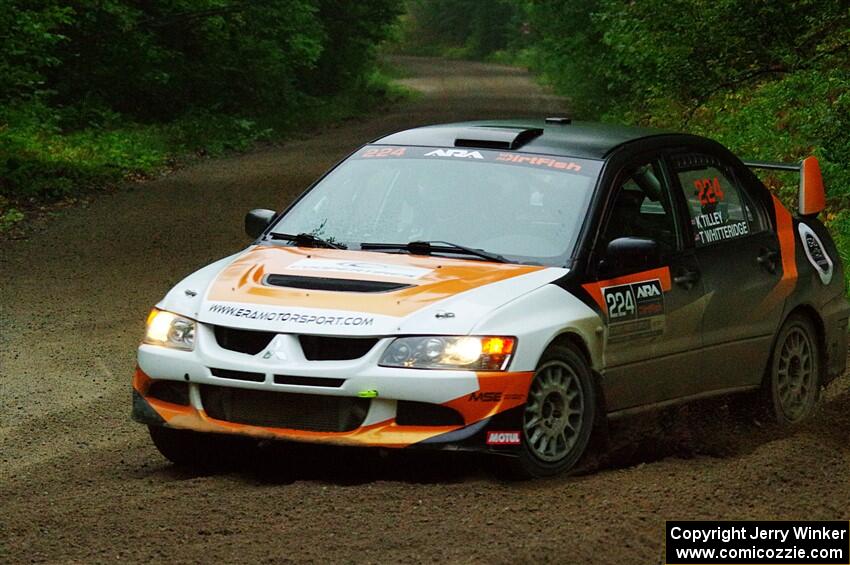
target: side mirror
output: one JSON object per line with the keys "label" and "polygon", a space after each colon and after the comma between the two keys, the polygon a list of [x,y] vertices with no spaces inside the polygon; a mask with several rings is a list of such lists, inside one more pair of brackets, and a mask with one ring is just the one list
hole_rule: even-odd
{"label": "side mirror", "polygon": [[652,239],[633,237],[622,237],[613,240],[608,244],[605,255],[600,266],[607,271],[624,269],[647,268],[652,268],[660,264],[660,255],[658,243]]}
{"label": "side mirror", "polygon": [[256,239],[261,235],[270,224],[277,214],[275,211],[266,209],[255,209],[248,212],[245,217],[244,224],[245,231],[251,238]]}

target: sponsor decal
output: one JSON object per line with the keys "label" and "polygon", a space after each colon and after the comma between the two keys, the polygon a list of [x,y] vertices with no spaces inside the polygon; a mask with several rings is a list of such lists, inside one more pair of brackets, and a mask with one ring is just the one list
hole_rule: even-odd
{"label": "sponsor decal", "polygon": [[581,171],[581,165],[570,161],[564,161],[553,158],[529,155],[501,153],[497,156],[496,161],[509,162],[517,164],[525,164],[544,167],[561,170],[577,172]]}
{"label": "sponsor decal", "polygon": [[445,147],[383,146],[371,146],[363,149],[354,155],[352,159],[375,160],[412,159],[431,159],[436,158],[457,159],[469,162],[480,163],[497,163],[503,165],[511,165],[593,177],[599,172],[599,164],[591,161],[571,160],[566,158],[526,153],[513,153],[482,149],[469,149]]}
{"label": "sponsor decal", "polygon": [[272,322],[285,322],[295,324],[322,326],[372,326],[375,318],[355,315],[341,316],[306,314],[296,312],[257,308],[216,303],[208,305],[208,313],[251,320],[258,320]]}
{"label": "sponsor decal", "polygon": [[329,272],[375,276],[382,276],[407,279],[417,279],[433,271],[431,269],[400,265],[366,262],[308,258],[299,260],[286,267],[289,271],[308,271]]}
{"label": "sponsor decal", "polygon": [[524,395],[517,393],[512,393],[504,394],[499,391],[490,391],[486,392],[478,391],[470,394],[467,399],[472,402],[499,402],[503,400],[521,400],[525,398]]}
{"label": "sponsor decal", "polygon": [[824,245],[815,232],[807,224],[801,223],[798,226],[798,231],[803,244],[804,250],[809,261],[815,269],[818,274],[821,281],[824,285],[828,285],[832,279],[834,269],[834,265],[832,260],[826,252]]}
{"label": "sponsor decal", "polygon": [[659,278],[602,288],[602,293],[607,311],[609,324],[609,341],[638,336],[643,337],[659,335],[663,332],[664,325],[663,316],[665,312],[663,293],[663,288]]}
{"label": "sponsor decal", "polygon": [[488,431],[487,434],[486,445],[518,445],[521,443],[520,432],[516,431]]}
{"label": "sponsor decal", "polygon": [[363,151],[360,155],[361,158],[371,158],[394,157],[402,157],[406,154],[407,148],[401,147],[385,147],[383,148],[369,148]]}
{"label": "sponsor decal", "polygon": [[468,400],[476,402],[499,402],[502,398],[502,393],[497,391],[491,392],[487,392],[477,391],[479,392],[474,392],[469,395]]}
{"label": "sponsor decal", "polygon": [[609,321],[626,321],[658,315],[664,312],[663,294],[660,279],[655,279],[605,288],[602,289],[608,313]]}
{"label": "sponsor decal", "polygon": [[439,157],[450,157],[472,159],[484,159],[484,156],[479,151],[458,149],[437,149],[424,154],[426,157],[430,157],[434,156]]}

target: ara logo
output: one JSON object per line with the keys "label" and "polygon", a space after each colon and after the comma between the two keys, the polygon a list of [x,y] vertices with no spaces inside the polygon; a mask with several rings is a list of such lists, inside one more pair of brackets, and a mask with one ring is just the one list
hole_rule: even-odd
{"label": "ara logo", "polygon": [[488,431],[486,441],[487,445],[519,445],[521,442],[520,433],[516,431]]}
{"label": "ara logo", "polygon": [[483,155],[478,151],[474,151],[459,149],[436,149],[425,154],[425,156],[448,157],[465,158],[480,159],[484,159]]}
{"label": "ara logo", "polygon": [[610,287],[603,288],[602,293],[606,304],[609,322],[625,322],[664,314],[663,288],[659,279],[654,279]]}
{"label": "ara logo", "polygon": [[652,283],[648,283],[646,284],[641,284],[637,286],[637,298],[639,299],[653,297],[657,296],[661,296],[661,290],[656,284]]}
{"label": "ara logo", "polygon": [[797,226],[803,245],[804,250],[809,261],[815,269],[822,283],[826,285],[830,283],[833,275],[834,265],[832,260],[827,253],[823,244],[815,232],[807,224],[801,223]]}

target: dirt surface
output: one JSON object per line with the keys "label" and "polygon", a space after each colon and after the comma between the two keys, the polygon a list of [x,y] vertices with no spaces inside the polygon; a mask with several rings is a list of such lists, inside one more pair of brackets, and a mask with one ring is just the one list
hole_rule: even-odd
{"label": "dirt surface", "polygon": [[665,519],[847,519],[850,496],[850,393],[845,377],[830,388],[816,421],[793,433],[739,423],[716,401],[677,413],[622,421],[612,428],[612,448],[582,475],[520,484],[499,482],[478,458],[453,454],[389,454],[359,450],[267,448],[236,468],[190,475],[167,464],[152,447],[145,429],[129,420],[131,373],[146,311],[180,278],[212,260],[234,252],[247,244],[241,225],[244,212],[251,207],[281,208],[329,165],[366,140],[401,128],[434,122],[483,117],[555,114],[562,102],[542,92],[523,72],[505,67],[471,63],[402,59],[410,85],[424,92],[420,98],[285,146],[200,164],[154,182],[135,185],[63,214],[26,240],[5,243],[0,251],[0,562],[323,562],[535,562],[660,563]]}

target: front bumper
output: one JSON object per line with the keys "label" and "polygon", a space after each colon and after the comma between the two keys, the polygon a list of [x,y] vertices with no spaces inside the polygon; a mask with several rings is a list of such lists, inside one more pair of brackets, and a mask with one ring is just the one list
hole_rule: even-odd
{"label": "front bumper", "polygon": [[[243,354],[219,347],[209,327],[199,323],[195,351],[181,351],[150,345],[141,345],[138,352],[138,368],[134,377],[134,419],[144,423],[207,432],[237,434],[269,439],[396,448],[422,446],[512,452],[518,445],[487,445],[487,431],[519,432],[521,423],[521,407],[525,403],[533,372],[484,372],[385,368],[377,365],[378,359],[391,338],[383,339],[362,358],[342,361],[310,361],[304,358],[295,336],[282,334],[275,337],[274,354]],[[453,421],[427,421],[428,411],[414,423],[397,418],[400,406],[443,407],[457,416]],[[159,381],[179,383],[188,391],[184,402],[169,401],[151,394],[153,383]],[[334,409],[345,421],[335,428],[333,417],[322,420],[321,410]],[[231,378],[233,374],[251,373],[253,381]],[[278,422],[274,410],[299,412],[290,418],[282,413]],[[311,409],[320,420],[317,425]]]}

